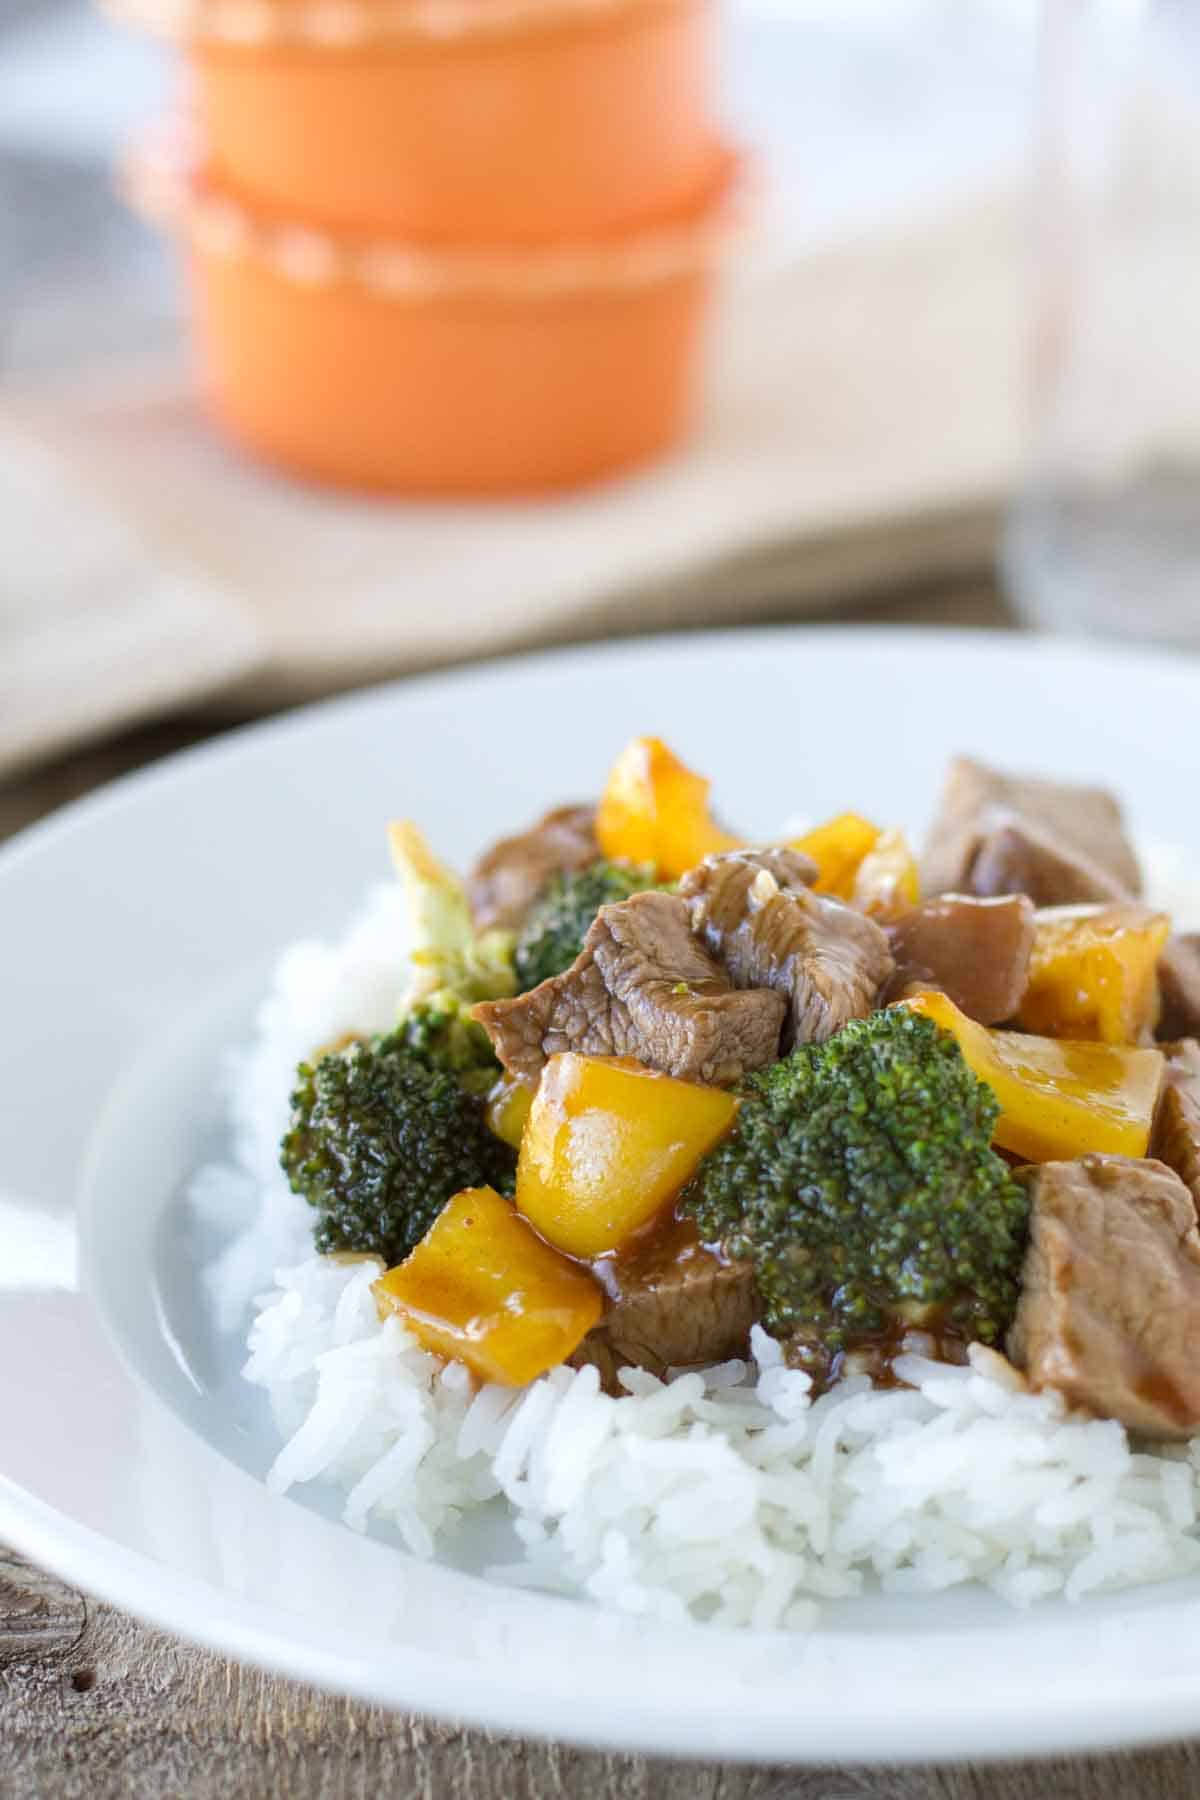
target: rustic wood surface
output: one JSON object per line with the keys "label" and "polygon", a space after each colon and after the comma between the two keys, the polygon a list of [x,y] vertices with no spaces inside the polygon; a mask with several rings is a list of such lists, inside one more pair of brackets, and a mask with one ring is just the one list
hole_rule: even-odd
{"label": "rustic wood surface", "polygon": [[[0,1800],[82,1800],[286,1796],[305,1800],[569,1800],[1135,1800],[1179,1800],[1200,1794],[1200,1746],[1182,1745],[1144,1753],[1019,1765],[888,1769],[754,1769],[609,1756],[514,1740],[403,1716],[327,1696],[193,1648],[90,1600],[0,1548]],[[70,757],[0,790],[0,838],[113,776],[207,735],[232,720],[210,713],[149,727]],[[901,615],[939,622],[1005,623],[1004,611],[987,588],[915,598]]]}

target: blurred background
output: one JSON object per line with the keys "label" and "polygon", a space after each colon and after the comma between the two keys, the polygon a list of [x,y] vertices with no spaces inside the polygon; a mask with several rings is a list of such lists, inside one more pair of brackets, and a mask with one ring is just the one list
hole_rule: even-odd
{"label": "blurred background", "polygon": [[[754,222],[777,258],[914,231],[963,210],[1011,197],[1027,176],[1032,140],[1037,0],[733,0],[721,19],[721,107],[736,140],[754,148],[767,211]],[[178,342],[180,306],[169,255],[116,198],[113,169],[132,141],[176,102],[182,85],[176,54],[141,33],[113,24],[85,0],[0,0],[0,147],[2,175],[4,368],[6,377],[97,365],[113,353],[169,352]]]}
{"label": "blurred background", "polygon": [[[744,158],[719,196],[585,230],[426,230],[322,202],[307,209],[255,182],[276,151],[269,108],[236,153],[259,157],[253,180],[194,145],[220,99],[232,145],[268,70],[281,94],[294,69],[268,37],[304,0],[138,0],[121,24],[77,0],[0,0],[0,778],[50,770],[148,720],[172,742],[222,722],[393,673],[620,632],[819,616],[1036,626],[1188,643],[1200,636],[1200,379],[1188,336],[1200,294],[1200,23],[1184,0],[730,0],[716,22],[711,138]],[[321,86],[377,0],[311,12],[309,136],[322,142]],[[441,78],[492,0],[415,0]],[[661,305],[691,280],[697,301],[684,320]],[[604,398],[605,372],[619,354],[624,391]],[[664,51],[655,76],[670,96],[674,66]]]}

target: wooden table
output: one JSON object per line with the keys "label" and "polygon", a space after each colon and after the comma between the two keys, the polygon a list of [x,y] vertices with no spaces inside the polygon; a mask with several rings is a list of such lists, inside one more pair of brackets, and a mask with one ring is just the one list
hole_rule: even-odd
{"label": "wooden table", "polygon": [[[1200,1747],[1188,1744],[1148,1753],[1019,1766],[888,1769],[753,1769],[608,1756],[513,1740],[387,1713],[249,1670],[152,1630],[72,1590],[0,1549],[0,1800],[199,1797],[294,1796],[298,1800],[549,1800],[878,1800],[1135,1800],[1180,1800],[1200,1793]],[[80,793],[233,722],[213,713],[145,728],[0,788],[0,838]],[[933,622],[1006,623],[1003,610],[989,588],[913,597],[900,616]]]}

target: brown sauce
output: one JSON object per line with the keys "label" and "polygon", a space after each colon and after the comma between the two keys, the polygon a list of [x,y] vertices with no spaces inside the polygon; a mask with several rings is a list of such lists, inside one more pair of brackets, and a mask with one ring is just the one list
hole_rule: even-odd
{"label": "brown sauce", "polygon": [[958,1365],[966,1364],[971,1339],[956,1327],[948,1323],[939,1309],[932,1309],[929,1317],[919,1324],[896,1318],[878,1330],[855,1333],[845,1348],[827,1357],[818,1344],[807,1357],[804,1346],[795,1340],[786,1346],[788,1363],[813,1375],[815,1392],[824,1392],[845,1376],[867,1374],[878,1389],[898,1389],[907,1385],[895,1371],[895,1360],[906,1354],[915,1354],[940,1362]]}
{"label": "brown sauce", "polygon": [[1194,1429],[1195,1413],[1178,1386],[1159,1367],[1149,1367],[1131,1384],[1135,1396],[1182,1429],[1189,1430]]}
{"label": "brown sauce", "polygon": [[901,1355],[915,1354],[940,1362],[959,1365],[967,1363],[970,1340],[959,1331],[945,1324],[916,1326],[898,1321],[884,1330],[857,1338],[834,1358],[833,1381],[843,1374],[867,1373],[878,1388],[899,1388],[907,1385],[896,1373],[894,1364]]}
{"label": "brown sauce", "polygon": [[678,1214],[673,1206],[668,1206],[615,1250],[594,1260],[589,1267],[614,1304],[631,1288],[641,1290],[655,1285],[682,1264],[696,1259],[719,1258],[719,1253],[701,1242],[695,1223],[690,1217]]}
{"label": "brown sauce", "polygon": [[[946,1321],[942,1309],[934,1309],[920,1324],[896,1319],[878,1331],[858,1333],[846,1348],[826,1359],[818,1348],[814,1357],[806,1358],[800,1345],[789,1345],[788,1361],[814,1375],[816,1391],[824,1391],[844,1375],[867,1373],[877,1387],[894,1389],[905,1385],[894,1369],[896,1359],[911,1352],[951,1364],[966,1364],[970,1340],[961,1330]],[[668,1277],[683,1264],[696,1260],[727,1262],[717,1245],[703,1243],[694,1220],[669,1206],[616,1249],[588,1265],[613,1305],[631,1290],[642,1292]]]}

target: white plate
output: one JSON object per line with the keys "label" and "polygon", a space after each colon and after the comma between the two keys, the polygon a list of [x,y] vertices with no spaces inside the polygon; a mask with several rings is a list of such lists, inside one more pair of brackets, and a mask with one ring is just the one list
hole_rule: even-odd
{"label": "white plate", "polygon": [[720,807],[751,831],[849,806],[921,827],[947,754],[957,749],[1070,777],[1111,776],[1144,833],[1199,845],[1200,744],[1188,726],[1200,708],[1200,666],[989,636],[828,631],[677,639],[546,657],[384,689],[256,728],[173,760],[74,807],[8,848],[0,868],[0,1538],[108,1600],[226,1653],[363,1697],[494,1726],[619,1748],[758,1759],[855,1760],[1012,1754],[1178,1736],[1200,1727],[1200,1582],[1181,1583],[1020,1615],[969,1591],[923,1603],[847,1602],[814,1636],[789,1638],[650,1626],[561,1600],[491,1587],[464,1570],[417,1563],[388,1543],[356,1536],[311,1505],[272,1497],[257,1479],[273,1451],[264,1418],[212,1348],[197,1299],[198,1248],[181,1225],[179,1185],[214,1142],[213,1068],[221,1044],[242,1029],[275,950],[298,935],[335,931],[386,865],[381,828],[397,812],[422,819],[441,852],[464,861],[481,841],[557,799],[594,791],[615,749],[637,731],[656,730],[716,779]]}

